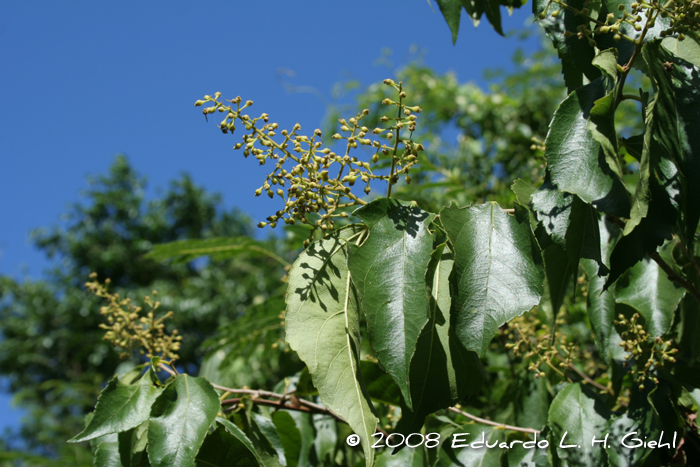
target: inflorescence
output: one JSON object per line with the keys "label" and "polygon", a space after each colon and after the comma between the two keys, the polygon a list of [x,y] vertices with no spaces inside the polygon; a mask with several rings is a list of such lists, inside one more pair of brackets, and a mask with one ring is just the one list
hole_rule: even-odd
{"label": "inflorescence", "polygon": [[[364,184],[364,193],[369,195],[371,182],[388,181],[387,196],[402,175],[410,183],[409,171],[416,163],[418,154],[425,148],[412,140],[420,107],[405,105],[406,93],[401,83],[388,79],[383,83],[394,88],[397,94],[397,100],[385,99],[382,103],[397,110],[394,117],[384,116],[379,119],[388,126],[370,129],[360,123],[370,112],[364,110],[351,119],[339,119],[340,131],[330,138],[345,141],[344,155],[336,154],[325,144],[321,130],[317,129],[309,136],[301,134],[301,127],[298,123],[290,130],[279,131],[281,137],[276,140],[279,124],[271,122],[265,112],[258,117],[251,117],[243,111],[254,104],[250,100],[243,103],[241,98],[221,101],[219,92],[195,102],[195,106],[212,105],[202,109],[205,116],[217,112],[226,114],[218,126],[225,133],[234,133],[237,121],[243,125],[247,133],[242,136],[243,141],[233,147],[237,150],[242,149],[245,157],[252,155],[263,165],[271,160],[276,166],[267,176],[263,185],[254,192],[257,197],[265,193],[271,198],[280,197],[284,202],[284,208],[267,218],[267,222],[259,222],[258,227],[275,227],[281,221],[291,225],[299,222],[324,231],[334,228],[334,218],[348,217],[347,208],[367,203],[351,191],[357,182]],[[373,154],[363,157],[350,153],[359,146],[368,147]],[[388,175],[375,172],[382,162],[391,167]]]}

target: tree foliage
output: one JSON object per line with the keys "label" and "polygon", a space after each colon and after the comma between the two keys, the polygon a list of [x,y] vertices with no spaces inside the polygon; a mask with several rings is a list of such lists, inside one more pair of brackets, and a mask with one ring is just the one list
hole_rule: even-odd
{"label": "tree foliage", "polygon": [[[698,464],[700,435],[695,422],[700,401],[698,334],[700,304],[697,232],[698,140],[693,128],[699,122],[700,43],[697,36],[697,2],[637,3],[556,2],[533,2],[533,12],[557,51],[567,91],[550,116],[545,137],[541,113],[519,108],[516,94],[487,107],[471,106],[469,96],[479,98],[479,89],[457,86],[416,67],[403,72],[424,77],[418,104],[409,83],[388,79],[365,94],[382,100],[340,124],[336,134],[279,129],[267,114],[248,115],[253,102],[208,95],[195,103],[205,115],[222,114],[222,133],[243,132],[243,141],[234,147],[274,167],[258,190],[284,206],[259,224],[308,234],[286,277],[285,341],[304,364],[303,370],[288,374],[272,389],[225,386],[216,371],[193,377],[163,352],[123,379],[114,379],[103,391],[84,431],[71,441],[93,440],[96,465],[259,465],[564,466]],[[500,31],[500,2],[439,1],[440,9],[456,38],[462,7],[476,21],[483,15]],[[240,251],[221,240],[194,240],[161,246],[153,255],[193,259],[193,255]],[[464,129],[453,172],[434,131],[455,118]],[[626,87],[637,72],[650,86],[632,95]],[[639,117],[626,129],[620,117],[634,101]],[[432,99],[450,103],[437,109],[434,119],[424,117]],[[237,354],[221,337],[216,352]],[[499,189],[507,177],[514,177],[511,195]],[[501,153],[520,157],[512,166]]]}

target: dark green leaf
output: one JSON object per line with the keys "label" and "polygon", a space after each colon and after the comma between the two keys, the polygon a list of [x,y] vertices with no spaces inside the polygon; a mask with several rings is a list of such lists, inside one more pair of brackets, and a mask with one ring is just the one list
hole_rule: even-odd
{"label": "dark green leaf", "polygon": [[254,455],[241,441],[226,430],[223,426],[219,425],[213,432],[207,435],[195,460],[198,467],[258,467],[260,464]]}
{"label": "dark green leaf", "polygon": [[302,437],[294,419],[287,411],[278,411],[273,414],[272,421],[276,429],[277,435],[283,447],[287,467],[298,467],[302,445]]}
{"label": "dark green leaf", "polygon": [[[568,466],[593,466],[604,465],[606,458],[602,443],[592,444],[593,439],[599,440],[604,437],[606,427],[610,414],[607,408],[588,388],[577,383],[570,383],[556,395],[550,407],[548,421],[548,425],[552,429],[553,439],[557,441],[556,448],[557,455],[565,460]],[[560,446],[572,445],[577,447],[567,448]]]}
{"label": "dark green leaf", "polygon": [[146,450],[148,441],[147,435],[149,422],[147,421],[137,427],[125,432],[119,433],[118,437],[121,462],[124,467],[136,467],[148,465],[148,459]]}
{"label": "dark green leaf", "polygon": [[682,233],[688,249],[692,250],[692,244],[700,216],[700,183],[696,183],[700,176],[700,133],[696,129],[700,116],[700,67],[672,54],[657,41],[646,44],[643,50],[643,56],[649,68],[649,74],[656,89],[658,97],[653,107],[654,117],[654,136],[659,142],[667,158],[674,161],[682,176],[682,190],[681,207],[684,225]]}
{"label": "dark green leaf", "polygon": [[69,441],[74,443],[89,440],[110,433],[115,433],[126,431],[139,425],[148,419],[151,407],[162,390],[155,386],[156,378],[151,369],[135,384],[131,385],[123,384],[116,375],[99,396],[95,410],[95,414],[85,430]]}
{"label": "dark green leaf", "polygon": [[[673,320],[674,313],[685,293],[685,289],[673,283],[653,260],[645,258],[622,275],[616,284],[615,291],[616,302],[626,304],[634,308],[644,317],[646,330],[652,337],[659,337],[665,334],[669,329]],[[668,254],[665,259],[670,259]]]}
{"label": "dark green leaf", "polygon": [[334,412],[345,419],[351,427],[361,438],[367,466],[372,466],[374,454],[370,446],[378,421],[375,416],[359,370],[360,354],[360,338],[357,294],[351,282],[347,266],[347,241],[349,237],[356,236],[362,232],[362,226],[351,226],[311,244],[299,257],[290,271],[288,280],[287,309],[285,317],[287,340],[292,348],[307,365],[322,401]]}
{"label": "dark green leaf", "polygon": [[[287,467],[288,463],[285,453],[285,444],[277,430],[276,425],[271,420],[260,414],[253,412],[251,415],[259,431],[265,438],[270,447],[275,451],[279,464],[283,467]],[[296,436],[296,441],[300,443],[300,436]],[[291,429],[296,429],[295,425],[290,426]],[[298,461],[298,450],[296,460]]]}
{"label": "dark green leaf", "polygon": [[[231,450],[233,451],[242,458],[247,458],[251,456],[257,461],[256,463],[261,467],[266,465],[264,460],[256,450],[252,442],[238,426],[223,418],[217,417],[216,420],[217,424],[224,428],[227,434],[234,439],[225,440],[227,445],[231,445]],[[244,450],[239,447],[243,446]],[[222,433],[222,438],[224,438]]]}
{"label": "dark green leaf", "polygon": [[551,179],[548,173],[543,184],[536,192],[531,195],[533,209],[538,219],[553,242],[563,248],[566,248],[566,233],[569,227],[571,208],[574,196],[569,193],[562,192],[556,186],[551,183]]}
{"label": "dark green leaf", "polygon": [[542,295],[544,274],[541,256],[527,220],[520,222],[514,217],[507,214],[494,202],[462,209],[450,206],[442,210],[440,216],[454,250],[455,260],[453,271],[450,277],[453,293],[451,312],[455,317],[453,324],[457,336],[466,349],[483,354],[499,326],[531,309],[538,304]]}
{"label": "dark green leaf", "polygon": [[457,39],[459,29],[462,6],[461,0],[436,0],[441,12],[451,31],[453,44],[455,44]]}
{"label": "dark green leaf", "polygon": [[517,179],[511,186],[511,190],[516,194],[517,201],[524,206],[529,206],[531,202],[531,198],[533,194],[537,192],[537,189],[525,181],[521,179]]}
{"label": "dark green leaf", "polygon": [[[560,6],[546,0],[533,0],[533,12],[536,18],[547,9],[545,19],[536,19],[557,50],[562,63],[562,71],[569,93],[580,87],[583,83],[582,75],[584,74],[591,82],[600,76],[600,71],[591,63],[595,55],[595,48],[585,40],[580,40],[575,33],[578,27],[589,22],[580,15],[576,15],[572,10]],[[584,8],[585,0],[575,0],[566,4],[570,7],[580,10]],[[565,31],[575,32],[572,36],[567,38],[563,35]],[[557,18],[552,15],[555,11],[559,12]]]}
{"label": "dark green leaf", "polygon": [[287,267],[289,263],[276,254],[263,244],[249,237],[221,237],[205,239],[197,239],[177,241],[163,244],[155,245],[152,251],[145,256],[158,261],[172,260],[176,262],[188,262],[202,256],[209,256],[216,261],[230,259],[242,255],[246,255],[254,257],[267,256]]}
{"label": "dark green leaf", "polygon": [[609,166],[599,143],[587,127],[591,111],[598,100],[606,96],[611,90],[607,78],[602,76],[572,93],[560,104],[554,115],[546,140],[546,148],[545,152],[552,183],[562,191],[578,195],[583,201],[595,205],[599,210],[620,217],[628,217],[630,208],[626,190],[620,179]]}
{"label": "dark green leaf", "polygon": [[221,407],[217,393],[206,379],[182,374],[174,378],[152,406],[148,434],[148,453],[151,464],[155,467],[186,467],[194,465],[196,455],[209,428]]}
{"label": "dark green leaf", "polygon": [[395,430],[406,435],[420,431],[427,415],[441,409],[447,408],[479,390],[483,379],[481,366],[476,353],[465,350],[450,327],[450,311],[451,305],[449,277],[454,263],[454,257],[448,246],[443,243],[433,252],[425,277],[431,292],[430,319],[422,331],[414,357],[411,363],[411,392],[415,403],[412,410],[402,404],[402,416]]}
{"label": "dark green leaf", "polygon": [[385,404],[394,405],[400,405],[401,393],[399,388],[388,373],[384,371],[378,362],[363,360],[360,365],[361,372],[366,382],[367,392],[373,401]]}
{"label": "dark green leaf", "polygon": [[361,207],[354,212],[370,229],[369,235],[360,248],[352,244],[348,265],[365,313],[370,340],[379,360],[398,385],[408,407],[412,408],[409,369],[419,336],[429,317],[429,296],[425,281],[425,274],[433,249],[433,237],[427,226],[434,220],[434,215],[421,210],[413,204],[403,203],[394,199],[382,198]]}

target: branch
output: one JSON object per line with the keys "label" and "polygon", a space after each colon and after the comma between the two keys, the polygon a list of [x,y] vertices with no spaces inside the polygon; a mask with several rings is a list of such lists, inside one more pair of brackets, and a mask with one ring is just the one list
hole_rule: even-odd
{"label": "branch", "polygon": [[[285,403],[291,393],[281,394],[263,390],[244,389],[235,389],[213,384],[213,388],[233,394],[249,394],[253,396],[249,399],[254,403],[274,407],[281,409],[291,410],[309,413],[315,413],[329,415],[341,422],[347,424],[347,421],[338,415],[331,411],[328,407],[295,397],[290,400],[290,404]],[[221,401],[222,405],[237,405],[241,402],[242,398],[234,398]],[[389,434],[381,428],[377,426],[377,430],[386,436]],[[277,399],[273,400],[260,398],[259,396]],[[234,410],[232,407],[226,410]]]}
{"label": "branch", "polygon": [[676,273],[671,266],[662,259],[658,253],[655,251],[647,255],[656,262],[659,266],[667,275],[670,280],[677,283],[682,286],[700,303],[700,293],[691,282],[683,278]]}
{"label": "branch", "polygon": [[539,434],[541,430],[537,430],[530,428],[525,428],[502,424],[474,416],[455,407],[450,407],[448,410],[464,416],[480,423],[501,428],[506,430],[522,432],[534,434]]}

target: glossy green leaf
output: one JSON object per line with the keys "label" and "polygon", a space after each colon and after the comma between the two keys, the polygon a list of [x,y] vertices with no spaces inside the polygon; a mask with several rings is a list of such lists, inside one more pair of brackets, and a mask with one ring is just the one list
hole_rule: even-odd
{"label": "glossy green leaf", "polygon": [[[394,455],[389,448],[376,457],[375,467],[428,467],[429,464],[425,450],[422,446],[415,448],[403,448]],[[418,442],[413,437],[411,443]],[[391,442],[394,442],[393,437]]]}
{"label": "glossy green leaf", "polygon": [[287,467],[296,467],[298,466],[302,448],[302,436],[293,417],[286,411],[276,411],[272,417],[272,421],[276,430],[279,439],[282,445]]}
{"label": "glossy green leaf", "polygon": [[357,209],[354,213],[370,228],[369,235],[360,248],[352,244],[348,264],[353,282],[356,286],[366,318],[370,340],[379,360],[398,385],[408,407],[412,407],[409,376],[409,369],[419,336],[429,317],[429,296],[425,281],[425,274],[433,249],[433,237],[428,228],[429,223],[434,219],[434,215],[421,210],[417,206],[392,199],[381,198]]}
{"label": "glossy green leaf", "polygon": [[[613,323],[615,316],[615,300],[614,291],[605,289],[606,278],[599,276],[599,266],[597,262],[586,258],[581,263],[588,280],[587,307],[588,316],[594,334],[597,347],[604,360],[609,361],[608,351],[611,333],[614,332]],[[610,257],[610,246],[615,232],[619,232],[618,228],[601,220],[599,224],[598,236],[600,243],[601,256],[605,261]]]}
{"label": "glossy green leaf", "polygon": [[537,192],[537,188],[534,187],[525,181],[521,179],[517,179],[511,186],[511,190],[516,194],[517,201],[524,206],[530,205],[532,195]]}
{"label": "glossy green leaf", "polygon": [[145,256],[158,261],[173,260],[177,262],[188,262],[203,256],[208,256],[217,261],[229,259],[242,255],[256,257],[265,256],[273,259],[284,266],[288,266],[288,262],[270,250],[263,244],[249,237],[223,237],[185,240],[155,245],[152,251]]}
{"label": "glossy green leaf", "polygon": [[452,432],[441,446],[438,460],[434,467],[501,467],[500,458],[505,445],[500,444],[506,441],[504,430],[488,425],[470,424]]}
{"label": "glossy green leaf", "polygon": [[582,258],[594,260],[598,266],[597,274],[602,276],[608,274],[609,270],[605,263],[608,263],[608,257],[603,255],[603,248],[607,249],[607,244],[604,248],[601,240],[599,214],[593,206],[584,202],[578,197],[574,195],[570,216],[569,224],[566,235],[566,251],[571,265],[576,270],[580,259]]}
{"label": "glossy green leaf", "polygon": [[139,425],[148,419],[151,407],[161,392],[160,388],[155,386],[156,377],[150,369],[137,383],[129,385],[122,383],[116,375],[99,396],[93,418],[84,430],[69,441],[73,443],[85,441],[107,434],[126,431]]}
{"label": "glossy green leaf", "polygon": [[367,466],[372,466],[374,453],[370,446],[378,421],[374,414],[359,368],[360,356],[360,338],[357,293],[352,285],[347,266],[347,239],[362,232],[362,226],[351,226],[311,244],[299,257],[290,271],[288,280],[287,309],[285,317],[287,340],[292,348],[307,365],[322,401],[334,412],[345,419],[351,427],[361,438]]}
{"label": "glossy green leaf", "polygon": [[556,186],[551,183],[551,179],[548,173],[543,184],[536,192],[531,195],[533,209],[537,218],[541,223],[547,233],[551,238],[553,242],[563,248],[566,248],[566,233],[568,229],[570,220],[571,207],[574,197],[573,195],[558,190]]}
{"label": "glossy green leaf", "polygon": [[451,31],[453,44],[456,43],[460,24],[461,8],[465,9],[469,18],[475,26],[479,25],[482,17],[485,13],[494,30],[503,36],[501,21],[500,6],[503,5],[512,8],[519,8],[522,4],[516,1],[474,0],[436,0],[441,12],[447,23]]}
{"label": "glossy green leaf", "polygon": [[[556,448],[557,455],[566,462],[568,466],[583,466],[604,465],[606,456],[601,442],[592,446],[593,439],[600,440],[605,436],[605,429],[610,416],[609,410],[588,388],[578,383],[570,383],[556,395],[550,407],[548,421],[549,426],[557,443]],[[575,446],[567,449],[561,446]]]}
{"label": "glossy green leaf", "polygon": [[441,12],[451,31],[453,45],[455,44],[458,36],[462,6],[461,0],[436,0]]}
{"label": "glossy green leaf", "polygon": [[148,433],[148,454],[152,467],[185,467],[194,465],[196,455],[209,429],[221,407],[217,393],[206,379],[183,374],[176,376],[155,402],[152,407]]}
{"label": "glossy green leaf", "polygon": [[415,432],[419,432],[428,414],[451,406],[479,390],[483,379],[481,365],[475,352],[470,352],[463,348],[450,326],[450,313],[451,303],[449,278],[454,264],[454,257],[448,246],[443,243],[433,252],[425,277],[431,292],[430,319],[422,331],[411,367],[411,392],[414,403],[411,410],[402,403],[402,417],[396,427],[396,431],[407,435]]}
{"label": "glossy green leaf", "polygon": [[607,213],[626,218],[628,217],[630,208],[625,188],[619,178],[609,166],[599,143],[588,128],[588,122],[592,110],[598,100],[609,94],[610,86],[606,77],[601,77],[571,93],[560,105],[555,113],[545,142],[546,146],[545,155],[547,159],[552,183],[558,187],[561,191],[576,194],[584,201]]}
{"label": "glossy green leaf", "polygon": [[521,221],[505,213],[495,202],[463,209],[450,206],[442,210],[440,216],[454,250],[455,261],[451,277],[453,295],[451,309],[455,320],[453,324],[457,336],[466,349],[483,354],[499,326],[531,309],[538,304],[543,292],[544,271],[539,248],[533,238],[528,219]]}
{"label": "glossy green leaf", "polygon": [[682,184],[683,195],[681,199],[684,225],[682,231],[688,248],[692,248],[692,243],[700,217],[700,184],[696,182],[700,177],[700,132],[696,130],[700,115],[700,67],[672,54],[662,46],[660,42],[650,42],[643,49],[643,56],[649,68],[649,74],[659,96],[653,108],[654,116],[654,136],[668,158],[674,161],[682,176]]}
{"label": "glossy green leaf", "polygon": [[[552,42],[562,62],[562,71],[568,91],[571,92],[583,85],[583,74],[591,81],[600,76],[600,72],[592,63],[596,51],[586,40],[580,40],[574,35],[570,37],[564,37],[564,31],[576,31],[578,26],[588,24],[582,16],[576,14],[571,10],[545,0],[533,0],[533,12],[537,21],[544,30],[546,35]],[[567,3],[570,7],[581,10],[584,6],[584,0],[577,0]],[[545,18],[539,20],[539,14],[547,10]],[[554,11],[558,11],[557,17],[553,16]]]}
{"label": "glossy green leaf", "polygon": [[685,293],[685,289],[673,283],[653,260],[646,258],[630,269],[617,281],[615,289],[616,302],[626,304],[634,308],[644,317],[646,330],[652,337],[659,337],[668,332],[674,317],[674,313]]}
{"label": "glossy green leaf", "polygon": [[[265,466],[265,461],[256,450],[252,442],[239,427],[228,420],[217,416],[216,423],[225,429],[230,436],[236,440],[228,440],[227,443],[236,448],[237,452],[240,452],[240,457],[248,457],[248,453],[254,457],[258,465]],[[238,443],[245,448],[245,451],[240,451],[238,447]]]}
{"label": "glossy green leaf", "polygon": [[695,66],[700,67],[700,44],[697,39],[691,36],[687,36],[686,40],[680,41],[674,37],[667,37],[662,40],[661,45],[667,50],[676,56],[686,61]]}
{"label": "glossy green leaf", "polygon": [[95,467],[124,467],[120,460],[119,447],[119,443],[113,442],[103,442],[98,445],[94,455],[94,463]]}

